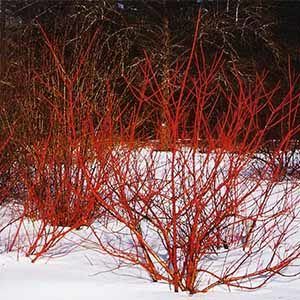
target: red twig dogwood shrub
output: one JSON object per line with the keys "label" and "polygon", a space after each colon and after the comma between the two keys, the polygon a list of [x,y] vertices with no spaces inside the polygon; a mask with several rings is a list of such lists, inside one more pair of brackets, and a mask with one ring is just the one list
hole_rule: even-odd
{"label": "red twig dogwood shrub", "polygon": [[[79,141],[73,140],[72,144],[66,143],[66,140],[59,142],[58,137],[54,141],[59,143],[55,145],[50,145],[51,140],[50,138],[32,148],[30,153],[27,154],[27,161],[28,165],[23,167],[20,171],[22,176],[22,182],[25,191],[21,200],[22,208],[19,213],[19,217],[17,220],[17,229],[9,244],[8,250],[17,249],[24,252],[32,257],[33,262],[52,248],[70,232],[83,226],[89,226],[96,219],[101,217],[101,210],[97,204],[89,194],[90,192],[86,187],[86,181],[82,167],[88,168],[92,174],[94,169],[93,162],[88,159],[87,151]],[[19,244],[22,239],[21,247]],[[23,236],[20,235],[21,231]]]}
{"label": "red twig dogwood shrub", "polygon": [[[299,94],[291,89],[288,97],[283,97],[275,107],[278,87],[268,90],[264,85],[265,75],[258,75],[254,86],[245,86],[238,76],[233,80],[226,79],[226,86],[220,85],[216,77],[223,76],[221,58],[217,57],[210,65],[205,63],[205,58],[195,43],[189,61],[184,64],[178,63],[177,67],[170,75],[168,93],[163,92],[163,87],[157,79],[150,60],[146,56],[146,64],[140,67],[145,80],[137,87],[132,85],[131,90],[140,107],[153,104],[164,114],[168,133],[168,151],[158,151],[150,142],[146,148],[131,147],[138,124],[135,115],[128,124],[131,135],[120,137],[120,143],[106,153],[105,167],[100,174],[90,174],[88,168],[85,172],[89,194],[111,216],[101,230],[94,228],[95,239],[102,250],[114,256],[140,266],[146,270],[154,281],[163,280],[171,284],[175,291],[205,292],[218,285],[224,285],[249,289],[254,289],[263,285],[275,275],[284,273],[300,254],[300,243],[291,238],[296,230],[296,220],[299,213],[299,190],[297,182],[280,182],[277,175],[282,171],[276,161],[291,139],[299,134],[299,123],[290,122],[299,110]],[[250,166],[271,131],[286,123],[292,125],[280,137],[273,155],[260,170],[262,174],[268,174],[263,181],[252,176]],[[103,162],[103,153],[98,147],[102,142],[102,137],[93,138],[94,151],[99,162]],[[265,117],[261,122],[262,113]]]}
{"label": "red twig dogwood shrub", "polygon": [[33,260],[34,261],[56,244],[70,231],[84,225],[89,225],[98,217],[100,213],[95,202],[87,189],[82,166],[93,172],[93,159],[90,151],[88,126],[92,113],[92,106],[86,99],[91,87],[84,80],[81,73],[90,50],[93,40],[89,44],[86,50],[82,52],[72,71],[67,72],[59,53],[42,28],[41,28],[49,53],[45,53],[54,64],[49,66],[51,70],[46,69],[41,72],[35,72],[34,82],[36,87],[34,97],[40,101],[45,111],[47,111],[48,131],[46,136],[37,135],[36,141],[27,145],[25,157],[20,165],[21,182],[24,189],[24,194],[21,202],[23,209],[15,236],[10,243],[9,249],[13,249],[18,241],[20,229],[26,232],[26,226],[28,219],[35,221],[34,231],[27,235],[27,242],[28,246],[25,251],[27,255],[34,255]]}

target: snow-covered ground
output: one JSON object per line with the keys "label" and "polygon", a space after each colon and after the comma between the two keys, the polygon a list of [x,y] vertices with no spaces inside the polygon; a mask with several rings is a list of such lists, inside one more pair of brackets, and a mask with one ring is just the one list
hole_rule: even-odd
{"label": "snow-covered ground", "polygon": [[[25,257],[23,253],[17,251],[7,252],[3,232],[1,241],[3,247],[0,251],[0,281],[1,299],[10,300],[74,300],[78,299],[136,300],[140,299],[151,300],[203,299],[208,300],[233,300],[237,299],[250,300],[254,299],[265,300],[281,299],[288,300],[298,300],[300,296],[300,277],[292,278],[275,277],[268,285],[258,290],[252,292],[235,289],[229,289],[225,286],[220,286],[205,294],[198,294],[191,296],[186,293],[174,293],[168,284],[160,282],[155,284],[150,280],[146,273],[137,266],[123,264],[93,248],[91,242],[86,242],[85,238],[89,236],[89,230],[85,228],[70,234],[43,257],[34,263],[31,262],[30,257]],[[73,247],[77,240],[79,246]],[[300,269],[296,265],[293,270]]]}
{"label": "snow-covered ground", "polygon": [[113,269],[115,265],[108,256],[99,254],[95,255],[94,251],[76,249],[78,250],[63,257],[50,259],[44,258],[33,264],[28,258],[21,257],[17,260],[16,253],[2,253],[0,256],[0,281],[1,299],[10,300],[61,300],[91,299],[124,300],[137,300],[141,299],[150,300],[175,300],[179,299],[226,300],[234,300],[238,299],[249,300],[271,300],[275,299],[294,300],[298,300],[300,296],[300,278],[285,279],[277,277],[265,287],[253,292],[243,291],[232,289],[230,291],[225,287],[218,287],[206,294],[198,294],[191,297],[185,293],[176,294],[170,291],[168,284],[162,283],[152,283],[142,271],[134,267],[126,267],[116,270]]}

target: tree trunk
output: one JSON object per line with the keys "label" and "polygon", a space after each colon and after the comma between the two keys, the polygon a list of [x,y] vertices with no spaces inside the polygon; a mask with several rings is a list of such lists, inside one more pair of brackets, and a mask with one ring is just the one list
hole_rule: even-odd
{"label": "tree trunk", "polygon": [[165,109],[168,105],[169,97],[169,91],[170,61],[171,49],[170,40],[170,36],[169,19],[167,13],[166,2],[164,2],[163,29],[163,51],[162,55],[163,57],[162,76],[163,102],[164,100],[163,107],[164,107],[161,114],[160,142],[161,150],[165,151],[169,149],[169,139],[170,131],[169,133],[170,128],[168,122],[167,117],[165,114]]}
{"label": "tree trunk", "polygon": [[230,7],[230,0],[227,0],[226,8],[226,12],[229,13]]}
{"label": "tree trunk", "polygon": [[235,15],[235,22],[238,23],[239,17],[239,12],[241,1],[242,0],[237,0],[236,8]]}

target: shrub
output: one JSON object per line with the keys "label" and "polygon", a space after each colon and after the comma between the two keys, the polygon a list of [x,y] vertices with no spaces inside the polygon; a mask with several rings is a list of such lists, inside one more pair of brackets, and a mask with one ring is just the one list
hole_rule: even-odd
{"label": "shrub", "polygon": [[[235,81],[226,80],[226,90],[214,79],[223,67],[218,56],[210,67],[194,42],[194,47],[189,60],[183,67],[180,63],[170,77],[167,98],[153,70],[151,61],[146,57],[146,64],[141,66],[144,77],[143,85],[131,89],[142,110],[143,105],[153,104],[164,116],[169,134],[168,152],[160,151],[149,143],[147,147],[139,148],[130,146],[140,125],[135,115],[128,124],[132,135],[120,137],[120,145],[112,147],[100,176],[90,175],[89,170],[85,170],[87,186],[98,205],[108,212],[111,221],[102,224],[103,230],[93,229],[100,249],[118,258],[142,266],[154,281],[163,280],[172,285],[175,291],[205,292],[221,284],[253,290],[263,285],[275,275],[281,274],[300,256],[299,243],[289,238],[296,232],[295,220],[298,213],[299,196],[297,183],[278,181],[281,166],[276,163],[291,140],[299,134],[299,125],[292,120],[299,109],[299,94],[291,89],[288,96],[282,98],[278,107],[273,106],[277,88],[268,91],[264,84],[264,76],[257,75],[254,85],[246,87],[237,74]],[[288,124],[289,130],[283,131],[271,158],[261,168],[260,172],[269,177],[262,180],[244,175],[271,132],[282,124]],[[93,139],[93,147],[98,162],[104,161],[102,152],[96,146],[102,143],[102,137]],[[220,100],[223,111],[213,118]],[[263,111],[268,111],[263,123],[259,122]],[[152,121],[159,125],[160,117]],[[197,73],[191,73],[191,64]]]}

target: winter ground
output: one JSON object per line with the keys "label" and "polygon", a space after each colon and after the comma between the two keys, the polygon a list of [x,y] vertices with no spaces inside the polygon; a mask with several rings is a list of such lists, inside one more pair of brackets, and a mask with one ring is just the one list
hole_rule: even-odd
{"label": "winter ground", "polygon": [[[249,292],[235,289],[228,290],[225,286],[216,288],[208,293],[191,296],[185,293],[174,294],[167,283],[152,283],[145,273],[137,267],[124,265],[119,268],[119,264],[108,256],[91,249],[87,249],[79,246],[74,249],[71,245],[75,241],[73,236],[72,241],[64,241],[65,247],[60,247],[64,253],[54,250],[33,264],[29,258],[15,252],[8,252],[3,251],[0,255],[0,279],[1,299],[14,300],[18,299],[27,300],[72,300],[81,299],[136,300],[140,299],[151,300],[203,299],[208,300],[234,300],[238,299],[249,300],[255,299],[264,300],[282,299],[287,300],[298,300],[300,293],[300,278],[288,278],[276,277],[266,286],[258,290]],[[63,255],[71,250],[69,254]]]}
{"label": "winter ground", "polygon": [[21,257],[17,261],[15,253],[5,254],[0,254],[0,279],[1,299],[16,300],[14,299],[31,300],[67,300],[86,299],[133,300],[137,299],[154,300],[200,299],[211,300],[231,300],[240,299],[247,300],[262,299],[269,300],[273,299],[298,300],[300,292],[300,279],[285,280],[278,277],[262,289],[252,292],[234,290],[228,291],[228,289],[219,287],[205,295],[199,294],[192,297],[184,293],[175,294],[169,290],[169,285],[162,283],[152,283],[146,278],[144,274],[131,267],[113,271],[107,264],[109,258],[103,255],[95,255],[95,253],[85,250],[83,251],[77,251],[61,258],[42,259],[37,262],[32,264],[28,258]]}

